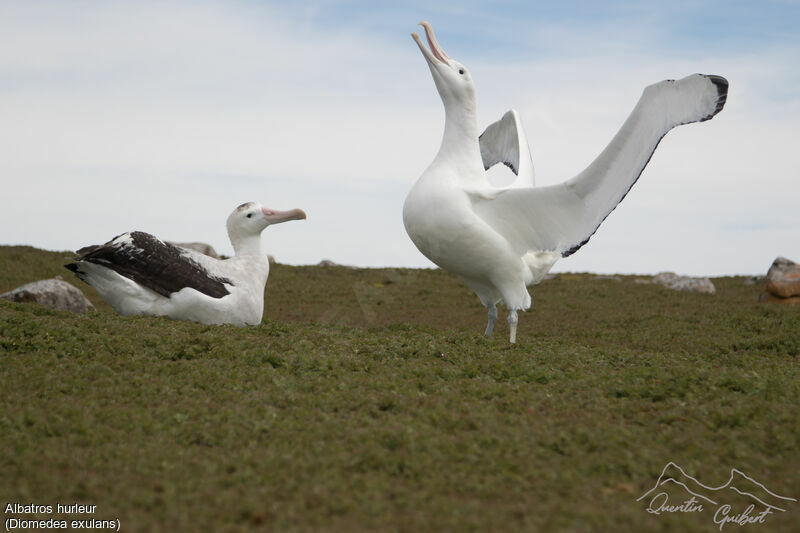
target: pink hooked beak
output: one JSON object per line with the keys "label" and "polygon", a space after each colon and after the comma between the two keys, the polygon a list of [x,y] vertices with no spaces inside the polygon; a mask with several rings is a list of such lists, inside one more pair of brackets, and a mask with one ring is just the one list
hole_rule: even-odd
{"label": "pink hooked beak", "polygon": [[411,34],[425,56],[430,62],[437,60],[442,63],[449,64],[449,57],[439,45],[434,34],[431,24],[425,21],[419,23],[425,30],[427,40],[430,48],[430,52],[426,49],[419,36],[414,32]]}
{"label": "pink hooked beak", "polygon": [[294,209],[286,211],[279,211],[262,207],[262,211],[267,221],[271,224],[276,224],[288,221],[295,220],[306,219],[306,215],[304,211],[300,209]]}

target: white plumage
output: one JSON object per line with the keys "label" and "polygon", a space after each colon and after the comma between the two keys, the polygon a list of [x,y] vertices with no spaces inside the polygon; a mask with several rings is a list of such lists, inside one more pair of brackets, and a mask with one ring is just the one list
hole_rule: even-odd
{"label": "white plumage", "polygon": [[211,324],[255,325],[261,322],[264,306],[264,291],[269,273],[269,262],[261,247],[261,232],[271,224],[307,218],[303,210],[275,211],[252,202],[238,206],[227,219],[228,233],[235,252],[235,257],[221,260],[163,242],[147,233],[135,231],[120,235],[103,245],[89,246],[78,251],[79,258],[65,266],[94,288],[121,315],[156,315]]}
{"label": "white plumage", "polygon": [[[437,265],[456,274],[474,291],[490,312],[486,333],[491,334],[497,314],[496,304],[502,303],[509,309],[510,341],[515,342],[518,310],[528,309],[532,303],[527,287],[540,281],[558,259],[573,253],[584,244],[635,183],[662,137],[675,126],[710,119],[723,108],[729,83],[722,77],[696,74],[680,80],[667,80],[647,87],[631,114],[611,142],[588,168],[573,178],[558,185],[535,187],[530,151],[517,113],[511,110],[478,136],[474,85],[470,74],[464,65],[450,58],[438,44],[430,24],[423,22],[430,51],[415,32],[411,34],[426,59],[445,109],[445,128],[439,152],[408,194],[404,205],[403,218],[407,233],[420,251]],[[519,176],[510,187],[500,188],[490,185],[485,170],[497,163],[505,163]]]}

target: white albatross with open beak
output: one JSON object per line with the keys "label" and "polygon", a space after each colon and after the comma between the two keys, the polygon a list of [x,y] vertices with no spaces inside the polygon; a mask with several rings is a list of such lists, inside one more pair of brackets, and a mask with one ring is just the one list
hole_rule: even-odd
{"label": "white albatross with open beak", "polygon": [[[586,169],[575,177],[558,185],[535,187],[530,151],[516,111],[510,111],[479,135],[477,127],[475,89],[470,72],[463,64],[450,58],[437,42],[430,23],[422,22],[428,40],[429,50],[416,33],[411,33],[427,62],[445,109],[444,135],[438,153],[408,194],[403,208],[403,219],[408,235],[420,251],[435,264],[459,276],[477,295],[488,311],[487,335],[491,335],[497,315],[497,305],[503,303],[509,310],[510,342],[516,342],[517,312],[531,307],[531,298],[526,287],[540,282],[557,260],[573,253],[586,243],[602,222],[623,198],[640,176],[662,137],[675,126],[710,119],[723,108],[729,83],[720,76],[695,74],[679,80],[667,80],[648,86],[628,118],[610,143]],[[511,187],[501,188],[490,185],[485,170],[498,163],[504,163],[518,175]]]}

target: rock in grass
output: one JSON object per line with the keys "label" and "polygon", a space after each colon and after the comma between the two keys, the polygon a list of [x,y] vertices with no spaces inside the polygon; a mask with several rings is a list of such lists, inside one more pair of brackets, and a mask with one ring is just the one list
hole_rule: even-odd
{"label": "rock in grass", "polygon": [[652,282],[673,290],[686,291],[710,294],[715,294],[715,287],[709,278],[705,277],[698,277],[680,276],[672,272],[662,272],[653,277]]}
{"label": "rock in grass", "polygon": [[787,258],[781,257],[777,257],[773,262],[767,274],[765,281],[765,291],[781,298],[790,298],[796,296],[800,296],[800,266]]}
{"label": "rock in grass", "polygon": [[219,256],[215,250],[212,246],[206,243],[198,242],[186,242],[182,243],[174,242],[170,242],[169,244],[183,248],[195,251],[214,258],[219,259]]}
{"label": "rock in grass", "polygon": [[[200,242],[186,242],[182,243],[176,242],[168,242],[168,244],[195,251],[213,258],[220,259],[227,259],[227,257],[222,255],[217,254],[216,250],[209,244]],[[269,264],[275,264],[275,258],[271,254],[267,254],[267,257]]]}
{"label": "rock in grass", "polygon": [[760,294],[758,299],[759,303],[767,303],[765,302],[779,303],[787,305],[800,305],[800,296],[796,296],[787,298],[782,298],[768,292],[764,292]]}
{"label": "rock in grass", "polygon": [[591,279],[595,280],[599,280],[604,281],[602,280],[621,282],[622,280],[623,279],[619,276],[613,275],[596,275]]}
{"label": "rock in grass", "polygon": [[55,278],[32,282],[0,295],[0,297],[11,301],[23,303],[38,303],[54,310],[63,310],[81,314],[95,308],[78,288],[61,279]]}

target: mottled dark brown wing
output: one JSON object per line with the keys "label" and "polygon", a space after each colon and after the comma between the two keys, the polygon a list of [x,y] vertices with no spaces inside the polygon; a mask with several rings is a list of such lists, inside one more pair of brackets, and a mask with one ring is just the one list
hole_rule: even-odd
{"label": "mottled dark brown wing", "polygon": [[212,275],[198,264],[184,255],[185,251],[175,246],[165,243],[145,232],[135,231],[129,233],[132,241],[115,243],[116,237],[104,245],[88,246],[78,251],[78,261],[88,261],[108,268],[166,297],[184,288],[189,287],[214,298],[222,298],[230,293],[223,284],[234,285],[229,279]]}

